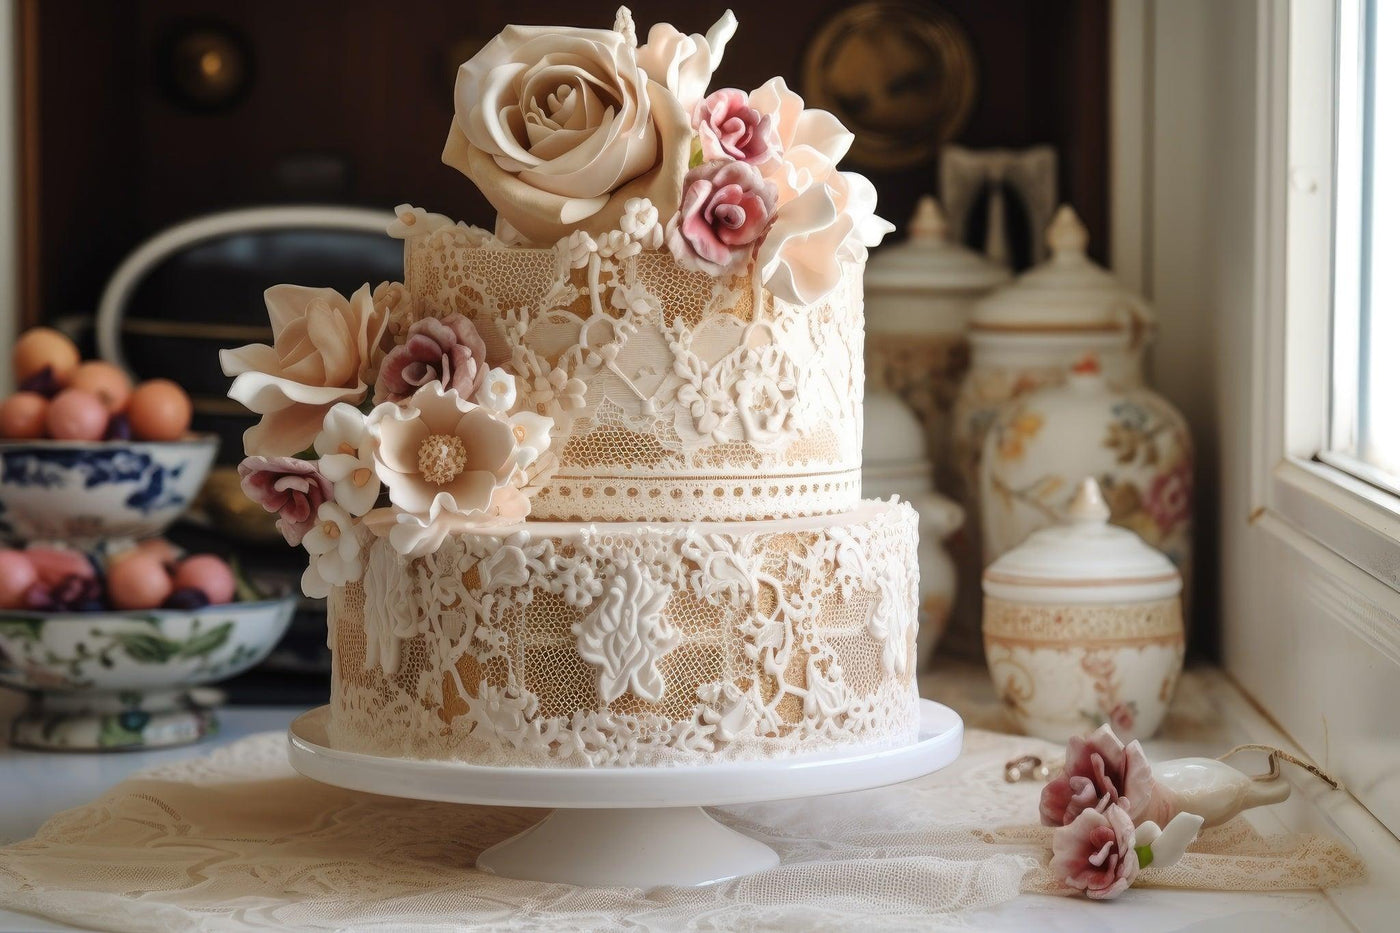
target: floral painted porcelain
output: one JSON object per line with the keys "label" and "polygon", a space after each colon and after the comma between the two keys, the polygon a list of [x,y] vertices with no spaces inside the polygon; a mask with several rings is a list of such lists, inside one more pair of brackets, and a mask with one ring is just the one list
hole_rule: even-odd
{"label": "floral painted porcelain", "polygon": [[1184,654],[1184,634],[1180,604],[1181,576],[1171,562],[1130,531],[1108,524],[1109,508],[1093,478],[1082,481],[1062,523],[1034,532],[1024,543],[1001,556],[985,571],[983,632],[987,658],[994,684],[1016,723],[1029,734],[1059,742],[1106,722],[1124,739],[1151,737],[1163,719],[1181,671]]}
{"label": "floral painted porcelain", "polygon": [[211,435],[170,442],[112,441],[90,442],[34,440],[0,442],[0,537],[13,543],[56,539],[77,547],[119,537],[141,538],[159,534],[184,512],[197,495],[217,451],[217,438]]}
{"label": "floral painted porcelain", "polygon": [[198,700],[190,688],[231,677],[257,664],[271,651],[286,630],[296,606],[295,596],[279,599],[218,605],[192,611],[100,612],[49,614],[14,610],[0,611],[0,684],[31,692],[31,703],[11,727],[14,745],[44,749],[93,750],[158,747],[193,742],[217,727],[213,712]]}
{"label": "floral painted porcelain", "polygon": [[1099,370],[1096,358],[1088,357],[1074,370],[1065,384],[1031,393],[1006,405],[989,429],[979,470],[979,495],[984,563],[990,563],[1036,530],[1058,522],[1069,503],[1079,478],[1095,476],[1109,506],[1111,523],[1131,529],[1148,544],[1164,552],[1177,565],[1188,584],[1191,577],[1194,456],[1186,422],[1164,398],[1146,388],[1114,389]]}
{"label": "floral painted porcelain", "polygon": [[967,547],[958,551],[961,594],[953,636],[980,642],[975,630],[983,549],[980,540],[979,468],[986,434],[1006,403],[1038,389],[1065,383],[1074,365],[1090,353],[1094,354],[1109,385],[1130,388],[1143,384],[1143,354],[1155,329],[1155,315],[1144,301],[1087,256],[1088,232],[1070,206],[1061,206],[1046,234],[1051,258],[975,304],[969,320],[970,367],[960,385],[951,413],[951,468],[946,490],[968,510]]}
{"label": "floral painted porcelain", "polygon": [[919,514],[919,627],[917,641],[920,667],[926,667],[947,625],[955,594],[956,570],[943,542],[963,526],[964,514],[962,508],[934,490],[933,465],[922,453],[920,425],[909,407],[890,392],[871,392],[865,398],[865,430],[862,477],[862,494],[874,498],[903,497]]}

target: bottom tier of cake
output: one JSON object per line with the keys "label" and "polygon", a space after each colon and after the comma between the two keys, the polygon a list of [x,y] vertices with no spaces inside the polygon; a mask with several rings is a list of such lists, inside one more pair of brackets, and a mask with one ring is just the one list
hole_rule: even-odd
{"label": "bottom tier of cake", "polygon": [[917,618],[916,514],[907,504],[868,501],[844,514],[778,521],[696,524],[591,524],[531,522],[452,537],[434,555],[406,563],[383,540],[370,544],[362,582],[332,590],[329,612],[334,659],[329,738],[337,748],[385,756],[461,760],[483,765],[566,767],[658,765],[773,758],[848,746],[896,746],[915,740],[918,724],[915,649]]}

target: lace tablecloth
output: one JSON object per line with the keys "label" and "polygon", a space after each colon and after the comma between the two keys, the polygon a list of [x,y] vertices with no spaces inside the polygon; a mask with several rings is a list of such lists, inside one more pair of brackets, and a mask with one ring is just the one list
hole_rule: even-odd
{"label": "lace tablecloth", "polygon": [[[1037,740],[969,730],[963,757],[950,769],[903,785],[848,795],[724,808],[714,812],[721,820],[772,845],[783,858],[779,868],[703,889],[594,889],[508,880],[477,872],[472,866],[478,852],[538,820],[543,811],[426,803],[339,790],[298,776],[287,764],[283,733],[256,735],[205,756],[142,773],[91,803],[53,817],[33,839],[0,849],[0,905],[85,927],[131,931],[234,931],[270,929],[378,931],[521,930],[886,930],[967,928],[967,912],[1011,899],[1023,891],[1055,892],[1046,864],[1050,831],[1033,824],[1039,785],[1004,783],[1001,772],[1007,759],[1025,753],[1048,755],[1056,750]],[[1341,845],[1315,837],[1263,840],[1242,819],[1210,832],[1172,870],[1145,869],[1138,885],[1244,890],[1305,889],[1329,886],[1360,874],[1354,859]]]}

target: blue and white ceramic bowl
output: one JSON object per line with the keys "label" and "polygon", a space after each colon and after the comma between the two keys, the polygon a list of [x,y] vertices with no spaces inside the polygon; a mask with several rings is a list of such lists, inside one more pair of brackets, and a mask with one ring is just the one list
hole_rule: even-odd
{"label": "blue and white ceramic bowl", "polygon": [[184,440],[165,442],[137,441],[110,441],[88,442],[48,440],[0,441],[0,537],[8,542],[59,541],[79,548],[112,538],[142,538],[160,534],[186,510],[200,490],[218,449],[218,438],[212,435],[196,435]]}
{"label": "blue and white ceramic bowl", "polygon": [[214,715],[190,689],[237,675],[263,660],[284,635],[298,602],[296,595],[276,599],[214,605],[195,610],[169,610],[48,613],[0,609],[0,684],[31,692],[31,704],[13,724],[13,744],[36,748],[90,750],[157,747],[193,741],[215,729]]}

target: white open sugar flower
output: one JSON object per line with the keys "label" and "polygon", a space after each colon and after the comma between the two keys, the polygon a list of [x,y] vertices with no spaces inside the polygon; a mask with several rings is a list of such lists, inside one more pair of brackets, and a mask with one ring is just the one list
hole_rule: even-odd
{"label": "white open sugar flower", "polygon": [[375,453],[376,473],[388,489],[390,501],[399,510],[430,522],[443,513],[484,517],[490,508],[494,491],[509,482],[519,459],[515,430],[507,420],[488,409],[462,398],[456,390],[444,390],[440,383],[432,382],[418,390],[405,404],[383,403],[370,412],[369,422],[380,438]]}
{"label": "white open sugar flower", "polygon": [[315,440],[314,448],[319,457],[318,464],[321,474],[333,484],[335,502],[352,515],[363,516],[373,507],[380,493],[381,483],[375,469],[374,440],[365,415],[353,406],[342,403],[336,405],[327,413],[322,430]]}
{"label": "white open sugar flower", "polygon": [[359,537],[356,519],[336,503],[324,502],[318,509],[316,522],[301,539],[310,559],[302,578],[302,589],[307,596],[315,598],[326,597],[331,586],[341,586],[360,578],[363,572],[362,543]]}

